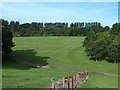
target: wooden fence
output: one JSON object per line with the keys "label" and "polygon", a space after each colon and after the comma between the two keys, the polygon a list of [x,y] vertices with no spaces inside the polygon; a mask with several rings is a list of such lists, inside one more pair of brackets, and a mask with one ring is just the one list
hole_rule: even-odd
{"label": "wooden fence", "polygon": [[87,78],[88,80],[88,72],[84,71],[85,72],[80,72],[77,74],[73,76],[63,77],[61,81],[57,81],[53,78],[51,79],[52,83],[52,90],[62,90],[60,89],[67,90],[75,90],[75,88],[76,88],[81,84],[86,81]]}

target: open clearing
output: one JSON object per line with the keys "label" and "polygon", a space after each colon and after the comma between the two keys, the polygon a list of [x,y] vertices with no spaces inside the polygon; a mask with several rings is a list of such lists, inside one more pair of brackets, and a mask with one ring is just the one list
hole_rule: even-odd
{"label": "open clearing", "polygon": [[[118,64],[111,64],[105,61],[97,62],[90,60],[89,59],[86,55],[86,52],[84,51],[84,47],[82,47],[82,43],[84,39],[84,37],[37,37],[16,37],[15,36],[14,41],[16,45],[13,49],[13,55],[14,53],[16,59],[29,61],[33,63],[41,65],[45,65],[52,66],[60,68],[69,68],[79,70],[86,70],[96,72],[100,72],[105,73],[105,72],[113,74],[118,74]],[[14,61],[8,60],[7,59],[3,61],[3,78],[2,85],[3,83],[3,88],[43,88],[47,87],[51,85],[51,81],[49,80],[53,77],[59,79],[64,76],[67,76],[76,74],[76,73],[68,71],[62,71],[44,68],[33,68]],[[89,77],[87,81],[80,87],[82,88],[118,88],[118,78],[115,77],[105,76],[89,75]]]}

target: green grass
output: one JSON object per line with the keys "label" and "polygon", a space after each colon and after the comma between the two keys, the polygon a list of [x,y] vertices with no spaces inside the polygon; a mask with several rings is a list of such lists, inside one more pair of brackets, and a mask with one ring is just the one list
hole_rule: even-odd
{"label": "green grass", "polygon": [[[90,58],[86,56],[86,52],[84,51],[84,47],[82,47],[82,43],[84,39],[84,37],[16,37],[15,36],[14,41],[16,45],[13,49],[13,54],[15,54],[16,59],[21,60],[25,60],[36,64],[45,65],[63,68],[70,68],[78,70],[85,70],[104,73],[105,72],[114,74],[118,74],[118,65],[116,64],[111,64],[105,61],[97,62],[88,59]],[[3,62],[3,88],[36,88],[49,87],[51,84],[51,80],[50,82],[51,77],[60,78],[64,76],[72,75],[77,74],[72,72],[66,71],[68,72],[50,69],[34,68],[12,61],[8,60],[7,60]],[[84,83],[81,87],[84,88],[118,88],[118,78],[107,76],[102,76],[90,75],[88,81]]]}
{"label": "green grass", "polygon": [[118,86],[118,79],[115,77],[103,76],[89,75],[89,79],[83,84],[79,87],[84,88],[117,88]]}

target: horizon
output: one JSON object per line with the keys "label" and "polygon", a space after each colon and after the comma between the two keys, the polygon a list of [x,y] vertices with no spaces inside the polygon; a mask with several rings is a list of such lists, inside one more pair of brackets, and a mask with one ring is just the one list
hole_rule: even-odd
{"label": "horizon", "polygon": [[2,18],[9,21],[19,21],[21,25],[22,24],[24,23],[39,22],[47,23],[52,22],[52,23],[56,22],[63,22],[68,23],[68,26],[70,23],[81,22],[100,22],[102,26],[107,26],[112,27],[113,24],[117,22],[118,22],[118,2],[6,2],[2,3]]}

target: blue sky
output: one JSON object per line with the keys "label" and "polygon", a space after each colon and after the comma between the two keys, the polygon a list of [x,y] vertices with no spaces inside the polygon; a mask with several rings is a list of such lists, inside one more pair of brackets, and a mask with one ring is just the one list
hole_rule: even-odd
{"label": "blue sky", "polygon": [[69,22],[67,23],[76,22],[101,22],[103,26],[107,25],[111,27],[112,24],[118,21],[118,3],[116,2],[6,2],[2,3],[2,9],[1,14],[2,12],[2,18],[3,18],[9,21],[13,20],[15,21],[19,21],[20,23],[31,22]]}

